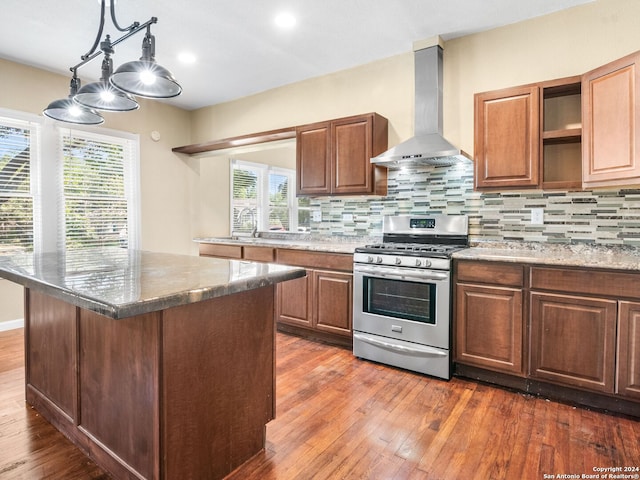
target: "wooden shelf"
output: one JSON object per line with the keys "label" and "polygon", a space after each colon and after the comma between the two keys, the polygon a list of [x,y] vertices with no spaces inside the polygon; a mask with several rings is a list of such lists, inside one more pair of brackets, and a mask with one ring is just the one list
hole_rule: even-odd
{"label": "wooden shelf", "polygon": [[558,130],[546,131],[542,133],[542,137],[544,144],[567,143],[577,143],[581,142],[582,132],[582,128],[573,128],[569,129],[564,129]]}
{"label": "wooden shelf", "polygon": [[218,140],[197,144],[187,145],[173,148],[172,151],[176,153],[193,154],[222,150],[235,147],[245,146],[295,138],[296,136],[296,130],[294,126],[287,128],[262,132]]}

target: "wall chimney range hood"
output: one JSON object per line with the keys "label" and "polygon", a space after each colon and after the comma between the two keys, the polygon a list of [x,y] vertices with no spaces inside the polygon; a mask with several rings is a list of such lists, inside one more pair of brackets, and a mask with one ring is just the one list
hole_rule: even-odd
{"label": "wall chimney range hood", "polygon": [[443,126],[442,98],[443,52],[439,40],[436,36],[436,44],[425,48],[415,50],[414,54],[415,68],[415,113],[414,136],[381,154],[371,159],[371,163],[393,169],[398,169],[406,166],[425,165],[448,166],[462,162],[469,162],[470,158],[449,142],[442,136]]}

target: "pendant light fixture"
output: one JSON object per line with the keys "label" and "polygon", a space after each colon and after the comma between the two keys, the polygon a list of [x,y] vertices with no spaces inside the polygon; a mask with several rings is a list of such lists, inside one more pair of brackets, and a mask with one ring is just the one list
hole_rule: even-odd
{"label": "pendant light fixture", "polygon": [[[91,50],[81,57],[81,62],[69,69],[73,72],[69,98],[53,101],[43,112],[47,117],[66,122],[93,125],[103,123],[104,119],[96,110],[113,111],[131,111],[140,107],[132,95],[137,95],[150,98],[171,98],[180,94],[182,89],[169,70],[157,64],[155,60],[155,38],[150,32],[151,25],[157,23],[157,18],[153,17],[143,24],[136,22],[125,28],[120,27],[115,16],[115,1],[110,2],[111,21],[116,29],[127,33],[112,42],[110,35],[106,35],[104,41],[100,42],[104,28],[106,0],[101,0],[101,22]],[[124,63],[114,74],[112,56],[114,52],[113,46],[146,29],[146,34],[143,41],[143,53],[141,60]],[[80,88],[80,80],[77,76],[77,70],[100,55],[104,55],[101,79]],[[100,44],[100,50],[96,49]]]}
{"label": "pendant light fixture", "polygon": [[155,62],[155,37],[150,32],[149,27],[142,43],[142,56],[140,60],[128,62],[119,67],[110,78],[111,84],[123,91],[135,95],[150,98],[170,98],[180,95],[182,90],[170,71]]}
{"label": "pendant light fixture", "polygon": [[70,94],[68,98],[56,100],[50,103],[43,112],[44,115],[55,120],[71,123],[90,125],[98,125],[104,122],[103,117],[96,111],[78,104],[73,99],[78,90],[80,83],[75,71],[70,83]]}
{"label": "pendant light fixture", "polygon": [[102,64],[102,75],[99,81],[88,84],[79,89],[74,97],[74,101],[86,107],[109,111],[130,111],[138,109],[139,105],[131,95],[116,88],[110,84],[109,79],[112,73],[113,67],[111,56],[113,52],[109,35],[107,35],[105,41],[101,43],[101,49],[104,54],[104,58]]}

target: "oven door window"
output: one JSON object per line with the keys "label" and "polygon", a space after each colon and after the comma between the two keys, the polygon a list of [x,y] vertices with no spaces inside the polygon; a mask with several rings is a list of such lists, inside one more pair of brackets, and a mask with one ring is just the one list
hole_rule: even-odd
{"label": "oven door window", "polygon": [[363,284],[363,311],[369,313],[383,316],[416,321],[429,324],[435,324],[436,284],[386,279],[365,276]]}

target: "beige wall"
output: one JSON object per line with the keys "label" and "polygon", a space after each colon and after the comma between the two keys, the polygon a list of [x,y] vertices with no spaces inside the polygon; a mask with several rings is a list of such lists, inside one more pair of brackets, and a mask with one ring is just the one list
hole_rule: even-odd
{"label": "beige wall", "polygon": [[[197,250],[192,241],[194,235],[193,200],[193,186],[197,184],[197,161],[188,157],[182,157],[171,152],[172,147],[189,143],[190,117],[189,112],[155,101],[141,100],[141,109],[135,112],[106,114],[103,127],[140,134],[140,158],[141,230],[141,247],[146,250],[194,254]],[[0,107],[40,115],[42,110],[51,101],[68,95],[70,78],[0,59]],[[22,317],[22,297],[18,290],[7,282],[0,280],[0,322]],[[150,131],[160,131],[161,137],[159,142],[151,141]]]}

